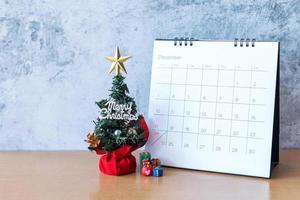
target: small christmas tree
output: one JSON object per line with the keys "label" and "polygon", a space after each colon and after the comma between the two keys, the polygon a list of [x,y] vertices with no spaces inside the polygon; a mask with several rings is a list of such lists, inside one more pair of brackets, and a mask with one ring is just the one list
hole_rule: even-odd
{"label": "small christmas tree", "polygon": [[88,134],[86,142],[90,143],[89,149],[97,151],[102,149],[106,152],[111,152],[125,145],[136,146],[143,146],[146,142],[148,138],[144,136],[148,132],[141,125],[142,116],[136,117],[137,111],[137,107],[134,98],[130,97],[128,88],[124,80],[126,78],[121,75],[121,71],[127,73],[123,63],[131,57],[129,56],[120,56],[119,48],[117,47],[114,57],[106,57],[112,64],[110,69],[110,73],[115,71],[115,75],[113,78],[111,93],[108,99],[104,99],[96,103],[100,109],[100,115],[95,122],[95,127],[94,131]]}

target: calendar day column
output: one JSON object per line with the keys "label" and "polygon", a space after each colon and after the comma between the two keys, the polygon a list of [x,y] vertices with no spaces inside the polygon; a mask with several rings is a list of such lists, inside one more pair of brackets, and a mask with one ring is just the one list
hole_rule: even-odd
{"label": "calendar day column", "polygon": [[247,142],[247,155],[252,156],[258,155],[264,153],[263,151],[265,144],[265,128],[264,130],[265,117],[267,113],[266,108],[266,91],[267,87],[265,81],[264,83],[264,78],[267,72],[262,69],[258,67],[253,67],[252,73],[251,92],[250,102],[249,117],[249,122]]}
{"label": "calendar day column", "polygon": [[[154,121],[152,125],[154,130],[152,135],[151,142],[152,144],[157,143],[161,145],[166,146],[168,141],[166,141],[167,137],[168,125],[169,116],[170,94],[171,85],[172,69],[172,65],[167,63],[166,64],[162,63],[163,64],[158,64],[156,68],[153,68],[152,75],[156,81],[155,83],[152,83],[151,90],[151,99],[149,107],[151,108],[155,108],[154,110],[150,109],[149,114],[154,117]],[[155,122],[160,122],[156,124]]]}
{"label": "calendar day column", "polygon": [[231,128],[231,123],[232,123],[231,119],[233,107],[232,101],[233,101],[234,84],[235,78],[235,71],[234,66],[229,66],[219,65],[218,72],[218,77],[216,103],[215,123],[214,128],[214,132],[213,151],[217,153],[228,153],[229,151],[230,138]]}
{"label": "calendar day column", "polygon": [[251,66],[235,66],[235,77],[233,95],[232,119],[231,130],[229,149],[230,153],[237,154],[245,154],[247,150],[247,142],[249,122],[249,112],[250,106],[251,88],[252,70]]}
{"label": "calendar day column", "polygon": [[212,65],[207,65],[203,65],[202,79],[201,86],[202,86],[201,91],[201,100],[199,112],[199,121],[198,134],[199,132],[197,143],[198,148],[199,152],[211,152],[213,148],[214,134],[215,121],[216,103],[217,94],[218,72],[218,66]]}
{"label": "calendar day column", "polygon": [[183,131],[182,146],[183,150],[188,151],[196,151],[197,149],[198,134],[199,116],[200,104],[202,85],[201,87],[202,77],[202,66],[200,65],[188,65],[187,71],[187,75],[185,92],[184,111],[183,116],[184,114],[184,122]]}
{"label": "calendar day column", "polygon": [[168,123],[167,128],[168,132],[166,140],[167,140],[167,144],[168,148],[177,149],[181,149],[182,147],[183,136],[184,116],[184,105],[185,107],[184,101],[186,89],[187,67],[187,65],[183,64],[173,64],[172,67],[172,72],[170,88],[169,109]]}

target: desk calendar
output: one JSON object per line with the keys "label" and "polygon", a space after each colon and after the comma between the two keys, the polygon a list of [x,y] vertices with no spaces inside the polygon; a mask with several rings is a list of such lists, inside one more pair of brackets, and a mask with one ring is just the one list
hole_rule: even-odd
{"label": "desk calendar", "polygon": [[154,44],[151,83],[148,118],[150,123],[150,137],[145,149],[162,160],[164,165],[176,167],[209,171],[243,175],[270,178],[273,164],[278,162],[279,111],[278,103],[279,61],[279,42],[258,42],[249,39],[243,40],[221,41],[178,40],[156,40]]}

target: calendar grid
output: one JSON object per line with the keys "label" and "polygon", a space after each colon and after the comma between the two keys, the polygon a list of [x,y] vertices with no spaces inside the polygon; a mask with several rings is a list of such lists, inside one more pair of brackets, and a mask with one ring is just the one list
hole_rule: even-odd
{"label": "calendar grid", "polygon": [[[237,73],[241,73],[248,74],[249,71],[252,75],[252,71],[267,72],[266,70],[254,70],[254,66],[251,66],[250,70],[243,70],[238,66],[234,66],[232,70],[224,70],[219,64],[217,69],[213,72],[210,71],[211,69],[204,67],[198,67],[198,73],[197,71],[198,77],[197,81],[192,82],[188,82],[189,74],[193,74],[192,70],[197,69],[187,64],[185,68],[178,65],[171,65],[171,67],[164,67],[164,69],[172,69],[168,72],[170,80],[166,82],[154,82],[159,86],[168,85],[168,96],[161,97],[159,96],[155,97],[154,100],[159,100],[168,102],[167,108],[163,113],[159,112],[153,113],[154,116],[166,116],[166,129],[164,133],[152,143],[152,144],[159,140],[164,134],[166,140],[162,143],[168,146],[174,146],[173,139],[169,138],[171,133],[181,133],[176,136],[181,141],[177,144],[180,149],[186,146],[185,140],[191,140],[184,134],[193,134],[197,136],[196,146],[196,150],[199,151],[200,140],[200,136],[203,135],[211,136],[212,147],[211,145],[212,152],[222,149],[226,150],[227,147],[217,145],[220,139],[216,136],[228,137],[228,152],[231,152],[232,144],[232,138],[239,138],[244,139],[248,146],[249,130],[249,123],[264,123],[264,120],[250,119],[250,106],[259,106],[264,107],[266,105],[260,101],[251,101],[250,95],[247,100],[237,101],[235,90],[239,89],[243,91],[248,90],[248,94],[251,89],[261,90],[265,90],[268,88],[252,83],[252,78],[251,76],[250,84],[240,84],[240,80],[237,80]],[[247,128],[246,136],[233,134],[233,123],[243,122]],[[237,117],[238,113],[234,113],[234,106],[236,105],[247,106],[248,114],[247,118]],[[186,114],[186,106],[188,102],[195,103],[193,102],[199,103],[199,112],[190,115],[190,113]],[[233,81],[225,84],[221,82],[221,75],[224,71],[232,71]],[[194,98],[190,99],[187,95],[187,87],[194,87],[198,90],[191,93],[200,92],[200,100]],[[228,109],[229,113],[228,117],[220,115],[218,115],[219,109],[226,105],[230,105],[231,109]],[[219,92],[224,89],[227,88],[232,91],[228,99],[219,97]],[[218,123],[223,124],[228,124],[228,129],[224,132],[217,129]],[[210,110],[214,113],[209,116],[205,110],[204,103],[213,106]],[[181,105],[180,110],[183,109],[182,114],[177,113],[173,113],[174,105]],[[215,78],[215,82],[209,80],[207,76],[203,77],[205,73],[211,73],[216,74],[211,78]],[[208,91],[214,91],[214,98],[207,98],[204,89]],[[192,124],[194,131],[189,131],[189,125],[185,123],[191,123],[191,119],[199,119]],[[211,120],[211,128],[207,129],[205,120]],[[177,118],[178,122],[176,126],[173,120]],[[177,87],[181,88],[181,92],[177,93]],[[260,138],[250,136],[252,137],[249,139],[258,139]],[[178,79],[180,73],[182,74],[181,79]],[[198,130],[195,132],[196,125]],[[203,107],[205,115],[202,112]],[[206,134],[208,130],[210,134]],[[230,131],[227,135],[226,131]],[[201,128],[205,131],[203,133]]]}

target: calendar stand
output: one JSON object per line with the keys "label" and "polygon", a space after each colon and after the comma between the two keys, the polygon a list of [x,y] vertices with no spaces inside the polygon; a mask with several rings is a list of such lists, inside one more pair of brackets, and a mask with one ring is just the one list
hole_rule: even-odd
{"label": "calendar stand", "polygon": [[279,143],[280,125],[280,106],[279,108],[280,102],[280,72],[280,42],[278,48],[279,49],[278,54],[278,59],[277,63],[278,63],[277,69],[276,84],[275,98],[274,115],[273,136],[272,147],[272,163],[271,167],[274,168],[279,162]]}

